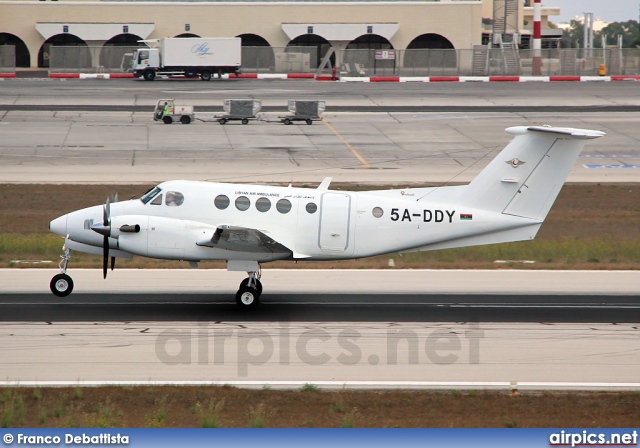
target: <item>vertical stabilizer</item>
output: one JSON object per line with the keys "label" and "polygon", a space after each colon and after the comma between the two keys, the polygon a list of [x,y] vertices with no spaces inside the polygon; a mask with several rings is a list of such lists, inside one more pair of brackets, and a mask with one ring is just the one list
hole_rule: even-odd
{"label": "vertical stabilizer", "polygon": [[515,137],[502,151],[467,187],[463,199],[464,203],[475,208],[529,218],[543,220],[551,207],[587,140],[604,136],[605,132],[570,128],[534,127],[519,126],[506,129]]}

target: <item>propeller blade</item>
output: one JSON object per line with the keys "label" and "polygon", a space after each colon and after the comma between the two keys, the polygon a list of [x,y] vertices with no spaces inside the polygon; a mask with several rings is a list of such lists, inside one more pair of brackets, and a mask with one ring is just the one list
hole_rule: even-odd
{"label": "propeller blade", "polygon": [[[103,242],[103,278],[106,279],[107,275],[109,260],[109,237],[111,233],[110,222],[110,204],[108,197],[103,208],[103,221],[101,230],[96,229],[92,229],[104,235]],[[114,266],[114,262],[112,259],[112,271]]]}
{"label": "propeller blade", "polygon": [[118,197],[118,193],[116,192],[112,202],[115,203],[117,203],[119,201]]}
{"label": "propeller blade", "polygon": [[113,271],[115,267],[115,263],[116,257],[111,257],[111,271]]}
{"label": "propeller blade", "polygon": [[109,199],[108,197],[103,208],[103,223],[106,227],[110,225],[110,204]]}
{"label": "propeller blade", "polygon": [[106,235],[103,240],[103,278],[106,279],[108,267],[109,253],[109,243],[108,238]]}

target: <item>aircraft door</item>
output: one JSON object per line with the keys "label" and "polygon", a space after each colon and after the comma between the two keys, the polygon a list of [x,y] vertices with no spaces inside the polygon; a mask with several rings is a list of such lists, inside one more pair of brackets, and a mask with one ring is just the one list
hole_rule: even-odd
{"label": "aircraft door", "polygon": [[326,193],[322,195],[320,211],[321,212],[320,223],[319,248],[323,250],[344,252],[347,248],[349,244],[350,211],[351,199],[350,195],[346,194],[330,193]]}

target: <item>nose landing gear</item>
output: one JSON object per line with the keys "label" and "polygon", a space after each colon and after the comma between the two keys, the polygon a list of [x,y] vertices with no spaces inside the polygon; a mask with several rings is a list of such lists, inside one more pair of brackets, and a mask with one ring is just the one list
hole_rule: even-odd
{"label": "nose landing gear", "polygon": [[68,263],[71,258],[70,252],[66,245],[63,246],[64,254],[60,256],[61,260],[59,266],[61,272],[53,277],[50,283],[51,292],[58,297],[67,297],[73,290],[73,282],[70,276],[66,274]]}

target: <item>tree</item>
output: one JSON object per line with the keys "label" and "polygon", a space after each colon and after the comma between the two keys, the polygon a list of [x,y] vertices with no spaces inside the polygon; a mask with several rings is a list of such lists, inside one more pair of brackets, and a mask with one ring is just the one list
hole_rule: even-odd
{"label": "tree", "polygon": [[[634,20],[630,20],[625,22],[613,22],[606,26],[599,32],[594,32],[593,43],[593,48],[602,48],[602,36],[607,35],[606,45],[617,45],[618,35],[623,35],[623,48],[634,48],[640,44],[640,30],[638,21]],[[563,39],[565,46],[576,47],[584,47],[584,24],[575,20],[571,20],[569,29],[563,31]],[[565,44],[570,42],[570,46]]]}
{"label": "tree", "polygon": [[[635,48],[638,42],[640,36],[639,29],[639,23],[635,20],[630,20],[625,22],[615,22],[611,23],[602,29],[600,36],[606,35],[607,37],[606,45],[617,45],[618,34],[623,36],[623,48]],[[597,47],[601,47],[600,43]],[[599,42],[601,43],[601,37]]]}
{"label": "tree", "polygon": [[[563,31],[562,39],[565,47],[581,47],[583,43],[583,39],[584,27],[582,23],[573,19],[570,22],[570,28]],[[566,44],[569,43],[569,45]]]}

